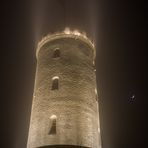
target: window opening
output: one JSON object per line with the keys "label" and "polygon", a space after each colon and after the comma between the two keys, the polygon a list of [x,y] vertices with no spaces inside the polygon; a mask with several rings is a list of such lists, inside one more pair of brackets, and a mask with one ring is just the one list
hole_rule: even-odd
{"label": "window opening", "polygon": [[52,78],[52,88],[50,89],[54,90],[58,90],[59,88],[59,77],[56,76]]}
{"label": "window opening", "polygon": [[98,95],[96,87],[95,89],[96,101],[98,101]]}
{"label": "window opening", "polygon": [[57,58],[60,57],[60,52],[59,48],[57,48],[54,50],[53,57],[53,58]]}
{"label": "window opening", "polygon": [[48,134],[51,135],[57,134],[56,133],[56,121],[57,119],[56,115],[52,115],[50,118],[50,122],[51,124],[50,129]]}

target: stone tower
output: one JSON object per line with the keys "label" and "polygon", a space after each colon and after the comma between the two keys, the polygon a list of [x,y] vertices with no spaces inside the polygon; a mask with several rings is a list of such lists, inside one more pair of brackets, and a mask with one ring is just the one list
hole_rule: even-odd
{"label": "stone tower", "polygon": [[46,37],[39,43],[36,51],[37,61],[36,77],[35,82],[34,95],[33,99],[31,117],[29,133],[28,142],[27,148],[67,147],[81,147],[100,148],[100,133],[98,105],[97,95],[96,88],[96,79],[94,65],[95,53],[95,49],[93,45],[89,39],[79,33],[66,33],[62,32],[64,33],[54,34]]}

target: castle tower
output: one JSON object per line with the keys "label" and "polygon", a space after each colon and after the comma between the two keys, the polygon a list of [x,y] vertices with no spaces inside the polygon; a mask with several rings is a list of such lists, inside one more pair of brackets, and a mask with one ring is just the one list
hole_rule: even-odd
{"label": "castle tower", "polygon": [[27,148],[33,148],[62,147],[80,147],[101,148],[100,139],[100,130],[99,121],[98,104],[96,88],[96,79],[94,65],[95,53],[95,49],[93,45],[89,40],[89,39],[82,35],[77,33],[66,33],[62,32],[64,33],[54,34],[46,37],[39,43],[36,51],[37,61],[37,65],[35,82],[34,95],[33,99],[31,117],[29,133],[28,142]]}

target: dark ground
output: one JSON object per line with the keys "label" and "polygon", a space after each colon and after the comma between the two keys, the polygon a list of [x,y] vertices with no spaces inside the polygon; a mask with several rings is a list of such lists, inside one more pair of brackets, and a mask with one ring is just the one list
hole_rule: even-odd
{"label": "dark ground", "polygon": [[146,85],[147,53],[146,55],[147,43],[146,32],[148,24],[146,21],[148,17],[147,14],[148,6],[140,1],[139,2],[128,0],[107,0],[49,0],[47,4],[45,0],[40,3],[36,1],[23,0],[25,1],[5,1],[1,6],[1,12],[2,16],[1,21],[1,38],[2,71],[2,102],[1,100],[3,114],[1,122],[2,133],[1,134],[2,137],[1,148],[26,148],[27,137],[30,117],[31,105],[34,81],[36,63],[35,56],[35,45],[38,39],[50,32],[60,31],[66,26],[70,26],[70,28],[77,28],[80,30],[86,31],[88,35],[96,41],[97,53],[97,58],[96,62],[98,91],[99,95],[100,113],[102,140],[103,148],[142,148],[147,147],[146,136],[147,136],[146,129],[147,108],[146,103],[147,95],[146,91],[147,83]]}

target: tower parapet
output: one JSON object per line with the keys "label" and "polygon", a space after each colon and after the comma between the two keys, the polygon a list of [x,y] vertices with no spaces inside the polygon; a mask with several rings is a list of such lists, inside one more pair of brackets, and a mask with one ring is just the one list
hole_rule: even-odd
{"label": "tower parapet", "polygon": [[50,34],[46,36],[43,38],[42,39],[38,44],[37,46],[36,55],[37,55],[39,50],[40,50],[42,46],[48,42],[50,42],[50,41],[62,38],[72,38],[76,40],[78,39],[82,41],[83,42],[84,42],[90,46],[90,47],[93,51],[94,55],[94,60],[96,56],[96,51],[94,43],[84,34],[86,33],[80,33],[77,31],[70,31],[69,29],[65,29],[63,32],[59,33]]}

